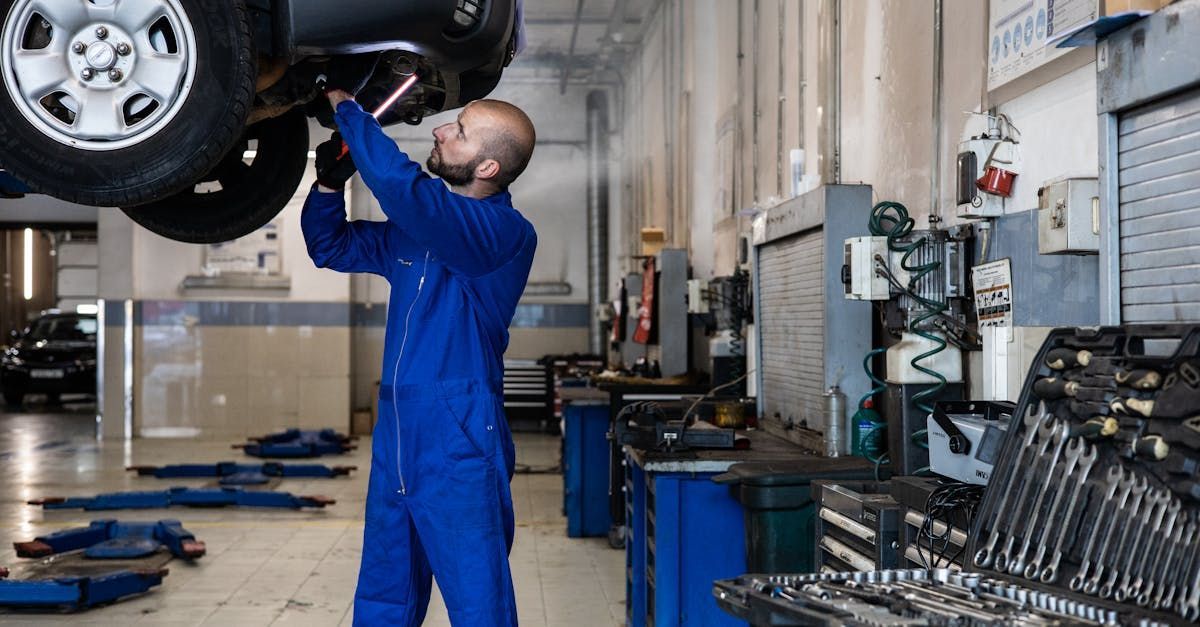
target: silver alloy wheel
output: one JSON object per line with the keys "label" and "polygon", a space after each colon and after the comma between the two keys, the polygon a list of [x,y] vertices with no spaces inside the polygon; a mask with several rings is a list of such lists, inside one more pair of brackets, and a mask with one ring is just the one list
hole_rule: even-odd
{"label": "silver alloy wheel", "polygon": [[126,148],[148,139],[169,124],[181,108],[191,90],[195,74],[196,42],[192,27],[179,0],[16,0],[4,23],[0,46],[0,64],[6,89],[24,118],[44,135],[69,146],[92,151],[108,151]]}

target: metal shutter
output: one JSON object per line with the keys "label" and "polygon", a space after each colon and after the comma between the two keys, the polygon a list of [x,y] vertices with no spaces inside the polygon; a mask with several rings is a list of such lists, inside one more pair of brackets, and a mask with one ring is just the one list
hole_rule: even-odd
{"label": "metal shutter", "polygon": [[1194,90],[1121,113],[1118,129],[1121,317],[1124,323],[1200,321],[1200,90]]}
{"label": "metal shutter", "polygon": [[824,235],[822,229],[816,229],[778,240],[762,247],[759,257],[759,295],[760,309],[762,402],[765,416],[779,415],[784,421],[808,420],[811,427],[820,428],[814,421],[820,414],[821,397],[826,377],[824,372],[825,310]]}

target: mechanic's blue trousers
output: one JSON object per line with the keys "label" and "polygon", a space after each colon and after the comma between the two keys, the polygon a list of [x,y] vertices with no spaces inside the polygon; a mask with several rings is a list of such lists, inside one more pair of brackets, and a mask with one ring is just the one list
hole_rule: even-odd
{"label": "mechanic's blue trousers", "polygon": [[417,386],[398,386],[394,405],[390,385],[381,389],[379,419],[374,432],[362,558],[354,609],[355,626],[421,625],[431,596],[431,577],[435,577],[454,626],[515,626],[518,621],[508,555],[515,531],[510,485],[514,461],[514,450],[500,395],[473,380]]}

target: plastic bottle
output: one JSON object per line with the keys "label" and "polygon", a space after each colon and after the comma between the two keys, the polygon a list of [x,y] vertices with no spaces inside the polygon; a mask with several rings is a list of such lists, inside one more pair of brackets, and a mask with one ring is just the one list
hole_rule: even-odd
{"label": "plastic bottle", "polygon": [[862,456],[871,459],[876,459],[882,454],[886,441],[884,430],[885,423],[883,419],[873,408],[873,399],[868,398],[854,415],[852,421],[852,454]]}

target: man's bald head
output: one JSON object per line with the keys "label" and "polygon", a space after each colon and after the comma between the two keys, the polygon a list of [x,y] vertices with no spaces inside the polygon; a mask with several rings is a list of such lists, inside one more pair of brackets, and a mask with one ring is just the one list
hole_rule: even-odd
{"label": "man's bald head", "polygon": [[530,119],[521,109],[510,103],[498,100],[485,99],[474,101],[466,106],[473,112],[480,114],[484,135],[478,159],[492,159],[500,164],[499,173],[491,179],[501,188],[507,188],[526,168],[532,155],[536,141],[536,131]]}

